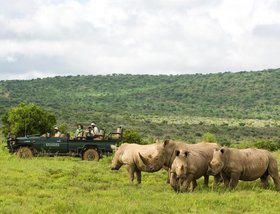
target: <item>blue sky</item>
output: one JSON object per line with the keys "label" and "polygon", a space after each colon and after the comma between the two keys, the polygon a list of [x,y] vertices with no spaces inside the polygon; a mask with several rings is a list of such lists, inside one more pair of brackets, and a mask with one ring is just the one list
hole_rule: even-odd
{"label": "blue sky", "polygon": [[207,73],[231,71],[258,70],[280,67],[279,57],[280,53],[280,0],[234,0],[92,0],[8,0],[0,0],[0,80],[15,79],[27,79],[69,75],[93,75],[119,73],[128,74],[176,74]]}

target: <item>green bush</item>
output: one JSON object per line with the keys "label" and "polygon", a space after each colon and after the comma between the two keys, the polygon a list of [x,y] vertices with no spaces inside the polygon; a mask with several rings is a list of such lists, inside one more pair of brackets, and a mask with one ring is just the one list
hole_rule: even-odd
{"label": "green bush", "polygon": [[131,129],[127,129],[127,131],[126,129],[123,135],[123,138],[121,143],[132,143],[141,144],[145,144],[142,140],[141,136],[140,136],[139,132],[138,132],[135,130]]}
{"label": "green bush", "polygon": [[236,144],[231,144],[231,147],[241,149],[250,148],[254,148],[263,149],[271,151],[275,151],[279,149],[280,149],[280,144],[276,142],[271,141],[259,140],[260,141],[252,142],[243,142]]}
{"label": "green bush", "polygon": [[228,138],[221,136],[223,137],[217,137],[217,141],[220,145],[230,147],[231,143],[231,142]]}
{"label": "green bush", "polygon": [[216,142],[217,140],[216,141],[216,136],[213,134],[209,132],[205,132],[207,133],[204,133],[202,137],[203,139],[203,141],[210,142]]}
{"label": "green bush", "polygon": [[279,149],[280,149],[280,145],[278,143],[271,141],[256,141],[258,142],[254,143],[254,145],[256,148],[269,150],[270,151],[275,151]]}

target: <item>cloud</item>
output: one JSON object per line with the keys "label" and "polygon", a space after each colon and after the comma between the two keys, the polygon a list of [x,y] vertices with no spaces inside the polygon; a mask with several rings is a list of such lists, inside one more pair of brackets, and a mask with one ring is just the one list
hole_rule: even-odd
{"label": "cloud", "polygon": [[24,4],[13,1],[3,1],[0,10],[0,66],[3,71],[0,75],[0,79],[6,79],[7,75],[3,72],[10,72],[14,73],[8,78],[36,78],[40,72],[50,76],[61,75],[94,74],[126,73],[139,74],[143,73],[158,74],[206,73],[213,72],[249,70],[279,67],[277,56],[280,54],[279,43],[280,14],[274,8],[280,4],[275,0],[260,1],[262,0],[235,1],[225,0],[134,0],[92,0],[84,1],[70,0],[66,1],[58,0],[26,0]]}

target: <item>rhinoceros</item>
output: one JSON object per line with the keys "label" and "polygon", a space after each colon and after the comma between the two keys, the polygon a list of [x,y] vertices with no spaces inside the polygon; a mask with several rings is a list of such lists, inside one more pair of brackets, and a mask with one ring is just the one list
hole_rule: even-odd
{"label": "rhinoceros", "polygon": [[226,187],[230,187],[232,189],[236,187],[239,180],[248,181],[253,181],[260,178],[263,189],[268,187],[268,178],[270,174],[274,182],[276,189],[280,191],[280,180],[278,172],[277,160],[273,156],[270,152],[266,150],[250,148],[246,149],[239,149],[223,147],[221,149],[214,151],[213,157],[209,165],[208,170],[209,174],[215,175],[221,172]]}
{"label": "rhinoceros", "polygon": [[158,171],[163,167],[165,160],[165,149],[164,151],[165,143],[157,143],[146,145],[133,144],[123,143],[117,150],[112,160],[111,169],[113,170],[117,170],[123,165],[125,165],[129,174],[129,179],[132,183],[134,179],[134,174],[136,174],[137,182],[141,184],[141,171],[148,172],[154,172]]}
{"label": "rhinoceros", "polygon": [[185,192],[189,190],[190,184],[192,181],[192,192],[196,188],[197,184],[196,180],[203,176],[205,177],[207,176],[208,164],[208,157],[205,153],[201,152],[193,151],[178,151],[178,150],[174,153],[176,153],[176,157],[172,163],[170,173],[171,171],[170,183],[172,187],[175,191],[181,191]]}
{"label": "rhinoceros", "polygon": [[[166,157],[165,160],[165,164],[164,164],[166,168],[170,169],[173,162],[176,157],[176,151],[190,151],[197,152],[201,154],[206,158],[205,160],[207,164],[212,160],[214,150],[222,147],[219,144],[215,143],[209,143],[203,142],[195,144],[188,144],[171,140],[167,140],[164,142],[165,146],[164,148]],[[218,174],[214,176],[216,186],[221,180],[221,176]],[[204,178],[204,186],[208,186],[209,180],[209,175],[205,175]],[[167,183],[171,182],[170,181],[170,171],[167,179]]]}

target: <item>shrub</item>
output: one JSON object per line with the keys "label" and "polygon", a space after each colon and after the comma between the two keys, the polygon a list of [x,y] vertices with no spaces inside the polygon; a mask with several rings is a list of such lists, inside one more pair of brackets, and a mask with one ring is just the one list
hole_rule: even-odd
{"label": "shrub", "polygon": [[254,145],[256,148],[269,150],[270,151],[275,151],[279,149],[280,149],[280,145],[278,143],[271,141],[256,141],[258,142],[254,143]]}
{"label": "shrub", "polygon": [[141,144],[145,144],[142,140],[141,136],[140,136],[139,132],[135,131],[137,130],[130,129],[128,129],[124,131],[123,138],[121,143],[132,143]]}
{"label": "shrub", "polygon": [[213,134],[209,132],[205,132],[207,133],[204,133],[202,137],[203,139],[203,141],[210,142],[216,142],[217,140],[216,141],[216,136]]}

